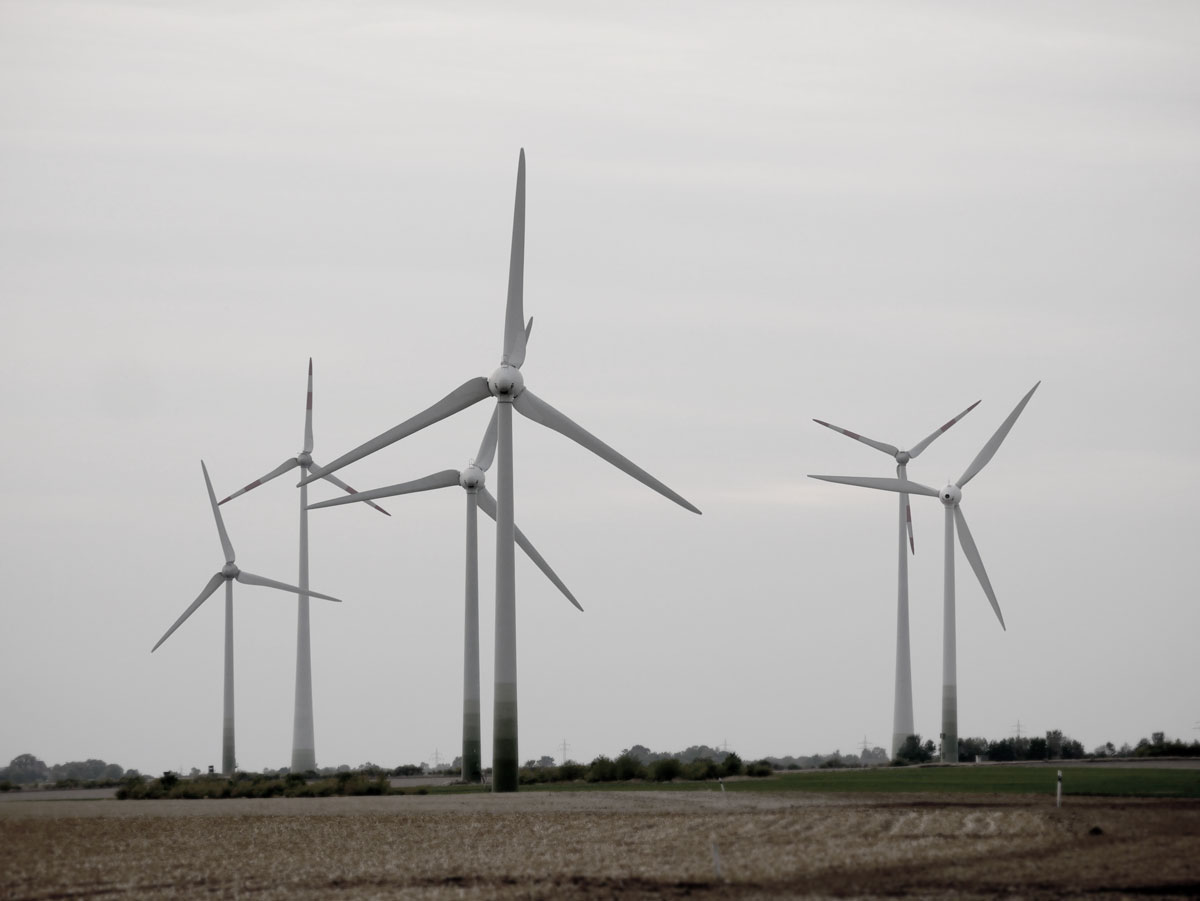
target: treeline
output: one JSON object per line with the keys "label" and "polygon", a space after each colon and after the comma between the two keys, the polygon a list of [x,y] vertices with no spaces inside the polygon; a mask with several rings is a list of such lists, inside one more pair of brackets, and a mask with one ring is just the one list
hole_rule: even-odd
{"label": "treeline", "polygon": [[[1079,741],[1064,735],[1061,730],[1050,730],[1043,736],[1022,736],[991,740],[984,738],[959,738],[958,743],[958,761],[963,762],[986,761],[995,762],[1100,759],[1111,757],[1156,757],[1169,756],[1192,757],[1200,756],[1200,740],[1187,743],[1180,740],[1167,740],[1163,732],[1155,732],[1150,739],[1143,738],[1133,747],[1127,743],[1117,749],[1111,741],[1088,753]],[[902,765],[927,762],[940,759],[940,750],[931,739],[922,743],[920,735],[909,737],[898,751],[893,765]]]}
{"label": "treeline", "polygon": [[680,757],[660,754],[645,762],[630,749],[613,759],[601,754],[586,765],[569,760],[560,765],[536,765],[531,761],[519,770],[519,782],[523,784],[584,781],[594,783],[640,780],[644,781],[669,782],[674,780],[703,781],[743,775],[757,777],[770,776],[774,770],[768,761],[762,760],[747,764],[735,753],[726,753],[719,760],[709,757],[695,757],[685,760]]}
{"label": "treeline", "polygon": [[138,776],[137,770],[126,770],[118,764],[110,764],[98,759],[75,761],[49,766],[32,754],[21,754],[14,758],[7,767],[0,768],[0,791],[10,791],[26,785],[37,785],[50,783],[59,788],[90,787],[112,787],[128,776]]}
{"label": "treeline", "polygon": [[[251,798],[351,796],[405,794],[403,790],[392,789],[387,771],[377,770],[373,772],[353,771],[346,769],[333,776],[312,779],[301,773],[289,773],[283,776],[238,772],[229,778],[213,775],[200,775],[185,779],[169,771],[156,779],[148,780],[138,777],[126,780],[117,791],[117,799],[125,800]],[[426,795],[427,789],[419,788],[413,793]]]}

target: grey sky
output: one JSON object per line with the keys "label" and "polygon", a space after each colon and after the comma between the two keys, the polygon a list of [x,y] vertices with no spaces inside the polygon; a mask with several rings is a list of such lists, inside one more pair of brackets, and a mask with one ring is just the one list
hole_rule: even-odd
{"label": "grey sky", "polygon": [[[203,456],[222,497],[300,450],[307,357],[315,360],[315,459],[328,461],[498,363],[517,155],[525,146],[529,162],[525,309],[536,321],[524,374],[536,392],[700,506],[694,518],[566,440],[517,418],[516,520],[587,608],[577,614],[524,559],[517,568],[522,759],[553,753],[564,737],[582,761],[640,742],[662,750],[725,740],[747,757],[890,743],[895,614],[894,497],[805,479],[805,473],[891,475],[886,458],[812,424],[814,415],[891,443],[911,443],[979,397],[983,403],[909,468],[928,485],[957,477],[1023,393],[1040,378],[1044,385],[963,503],[1010,628],[1004,634],[959,556],[959,733],[988,736],[1060,728],[1089,746],[1163,731],[1192,739],[1200,711],[1193,553],[1200,491],[1195,297],[1200,239],[1200,12],[1194,4],[594,4],[580,7],[419,4],[0,3],[0,415],[10,485],[0,517],[0,566],[5,575],[0,763],[28,750],[52,762],[94,756],[150,771],[219,763],[222,603],[214,598],[152,656],[147,651],[222,563],[198,462]],[[312,588],[346,598],[340,609],[313,602],[316,738],[319,763],[406,762],[456,755],[460,736],[463,495],[449,490],[387,502],[392,518],[348,506],[312,513]],[[238,758],[249,769],[289,762],[296,603],[281,593],[236,589]],[[917,554],[911,565],[916,728],[936,738],[940,704],[941,508],[914,498]],[[297,494],[289,475],[224,508],[240,565],[271,578],[295,580]],[[362,490],[467,464],[490,414],[484,404],[341,472]],[[490,757],[492,526],[480,527],[485,761]]]}

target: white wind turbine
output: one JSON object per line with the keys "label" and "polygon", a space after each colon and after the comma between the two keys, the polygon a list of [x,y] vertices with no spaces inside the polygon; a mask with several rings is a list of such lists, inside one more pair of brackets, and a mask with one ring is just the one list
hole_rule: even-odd
{"label": "white wind turbine", "polygon": [[240,569],[235,563],[235,553],[225,528],[206,468],[202,460],[202,468],[209,498],[225,558],[225,565],[209,581],[200,594],[151,649],[151,654],[168,639],[217,589],[221,582],[225,583],[224,697],[223,718],[222,773],[231,775],[236,765],[234,734],[234,698],[232,582],[236,580],[244,584],[270,587],[302,595],[340,602],[337,598],[255,575]]}
{"label": "white wind turbine", "polygon": [[[357,501],[401,495],[461,485],[466,493],[466,518],[463,717],[462,779],[466,782],[479,782],[482,776],[480,706],[477,512],[480,508],[495,520],[497,516],[497,502],[485,486],[485,474],[492,462],[497,444],[497,415],[494,411],[476,456],[464,470],[449,469],[412,481],[313,504],[311,509],[341,505]],[[582,611],[581,605],[520,530],[514,525],[515,541],[537,566],[574,606]]]}
{"label": "white wind turbine", "polygon": [[957,762],[957,699],[955,591],[954,565],[956,525],[959,543],[979,581],[1002,627],[1006,628],[995,594],[961,508],[962,488],[983,469],[995,454],[1037,388],[1039,381],[1022,399],[956,482],[949,484],[940,491],[925,485],[904,479],[815,475],[811,477],[827,481],[910,494],[918,494],[939,497],[945,508],[944,562],[943,688],[942,699],[942,761]]}
{"label": "white wind turbine", "polygon": [[[891,754],[893,758],[909,736],[915,734],[912,694],[908,590],[908,552],[915,553],[909,496],[901,492],[899,501],[898,552],[898,589],[893,733]],[[907,480],[906,467],[909,461],[917,458],[933,441],[977,406],[977,401],[908,450],[902,450],[890,444],[874,440],[819,419],[815,422],[892,456],[897,464],[897,478]]]}
{"label": "white wind turbine", "polygon": [[525,211],[525,159],[523,149],[519,157],[504,334],[501,364],[489,377],[474,377],[429,408],[335,460],[330,465],[309,475],[307,482],[357,460],[488,397],[496,398],[498,418],[498,462],[494,704],[493,739],[493,791],[517,791],[518,761],[517,699],[512,440],[512,408],[516,408],[523,416],[563,434],[661,494],[693,512],[701,512],[681,496],[525,388],[521,367],[526,351],[523,305],[523,282]]}
{"label": "white wind turbine", "polygon": [[[309,601],[307,592],[309,583],[309,557],[307,484],[300,487],[299,540],[299,579],[300,594],[298,608],[295,692],[293,737],[290,772],[301,773],[316,769],[312,681]],[[220,501],[223,504],[297,467],[306,475],[315,464],[311,455],[314,443],[312,420],[313,388],[313,365],[310,357],[308,367],[306,408],[303,450],[298,454],[289,458],[270,472]],[[324,476],[327,480],[351,494],[356,490],[334,476]],[[370,505],[383,514],[391,516],[384,509],[372,503]]]}

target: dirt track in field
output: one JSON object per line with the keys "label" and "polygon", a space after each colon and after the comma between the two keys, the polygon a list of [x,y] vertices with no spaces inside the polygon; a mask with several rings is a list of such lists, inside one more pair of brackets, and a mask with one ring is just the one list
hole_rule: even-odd
{"label": "dirt track in field", "polygon": [[125,802],[42,801],[0,806],[0,897],[15,899],[104,898],[623,898],[680,897],[709,898],[873,897],[883,896],[1060,898],[1087,894],[1200,897],[1200,801],[1073,799],[1060,810],[1043,796],[837,795],[606,792],[356,798]]}

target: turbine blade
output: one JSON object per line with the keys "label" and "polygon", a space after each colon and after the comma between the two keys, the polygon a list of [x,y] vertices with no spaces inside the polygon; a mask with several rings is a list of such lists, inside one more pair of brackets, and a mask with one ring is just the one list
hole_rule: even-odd
{"label": "turbine blade", "polygon": [[848,430],[818,419],[814,419],[813,421],[825,427],[845,435],[855,440],[893,456],[899,454],[899,449],[889,444],[870,439]]}
{"label": "turbine blade", "polygon": [[310,357],[309,362],[307,388],[306,410],[304,444],[303,451],[311,454],[313,447],[312,411],[313,395],[313,371],[312,358]]}
{"label": "turbine blade", "polygon": [[955,484],[961,488],[977,475],[992,458],[1011,429],[1017,419],[1040,384],[1040,380],[1021,400],[980,452],[964,473]]}
{"label": "turbine blade", "polygon": [[312,469],[307,477],[298,484],[308,484],[393,443],[491,396],[487,378],[477,377],[466,382],[425,410],[338,458],[326,467]]}
{"label": "turbine blade", "polygon": [[152,649],[151,654],[168,639],[180,626],[186,620],[212,595],[224,580],[222,573],[218,572],[212,577],[198,596],[193,602],[157,642]]}
{"label": "turbine blade", "polygon": [[833,476],[829,475],[809,475],[810,478],[831,482],[890,491],[906,494],[917,494],[938,497],[940,492],[926,485],[896,478],[857,477]]}
{"label": "turbine blade", "polygon": [[519,369],[525,359],[526,347],[525,319],[523,313],[523,276],[525,233],[525,157],[523,147],[520,152],[515,198],[503,351],[502,360]]}
{"label": "turbine blade", "polygon": [[313,598],[318,598],[340,603],[341,599],[310,590],[305,591],[297,587],[263,577],[241,570],[236,577],[237,581],[248,585],[270,587]]}
{"label": "turbine blade", "polygon": [[[350,494],[356,494],[357,491],[334,475],[326,475],[323,478]],[[389,512],[383,508],[375,504],[371,501],[367,500],[365,503],[384,514],[390,516]]]}
{"label": "turbine blade", "polygon": [[526,388],[513,401],[514,407],[523,415],[570,438],[654,490],[688,510],[698,515],[701,511],[673,490],[571,420],[552,406],[535,395]]}
{"label": "turbine blade", "polygon": [[910,459],[914,459],[938,437],[973,410],[981,401],[977,401],[963,411],[940,427],[908,451]]}
{"label": "turbine blade", "polygon": [[[574,596],[518,527],[514,526],[514,537],[516,542],[533,562],[572,604],[583,613],[583,608]],[[497,517],[497,506],[495,498],[484,487],[478,490],[477,500],[479,506],[494,521]]]}
{"label": "turbine blade", "polygon": [[376,498],[395,496],[459,485],[460,471],[450,469],[408,482],[352,494],[346,497],[337,497],[333,499],[309,505],[308,509],[317,509],[370,500]]}
{"label": "turbine blade", "polygon": [[202,469],[221,544],[225,557],[226,563],[233,563],[235,559],[235,553],[226,530],[205,464],[202,459]]}
{"label": "turbine blade", "polygon": [[219,506],[259,486],[300,465],[298,460],[293,457],[285,461],[269,473],[240,489],[219,502]]}
{"label": "turbine blade", "polygon": [[993,589],[984,567],[983,562],[960,507],[955,505],[954,510],[959,542],[987,597],[1002,627],[1007,630]]}
{"label": "turbine blade", "polygon": [[497,444],[498,428],[498,406],[491,416],[475,460],[475,465],[485,472],[489,469],[493,461]]}
{"label": "turbine blade", "polygon": [[911,513],[911,506],[905,494],[906,523],[911,553],[915,555],[915,545]]}

